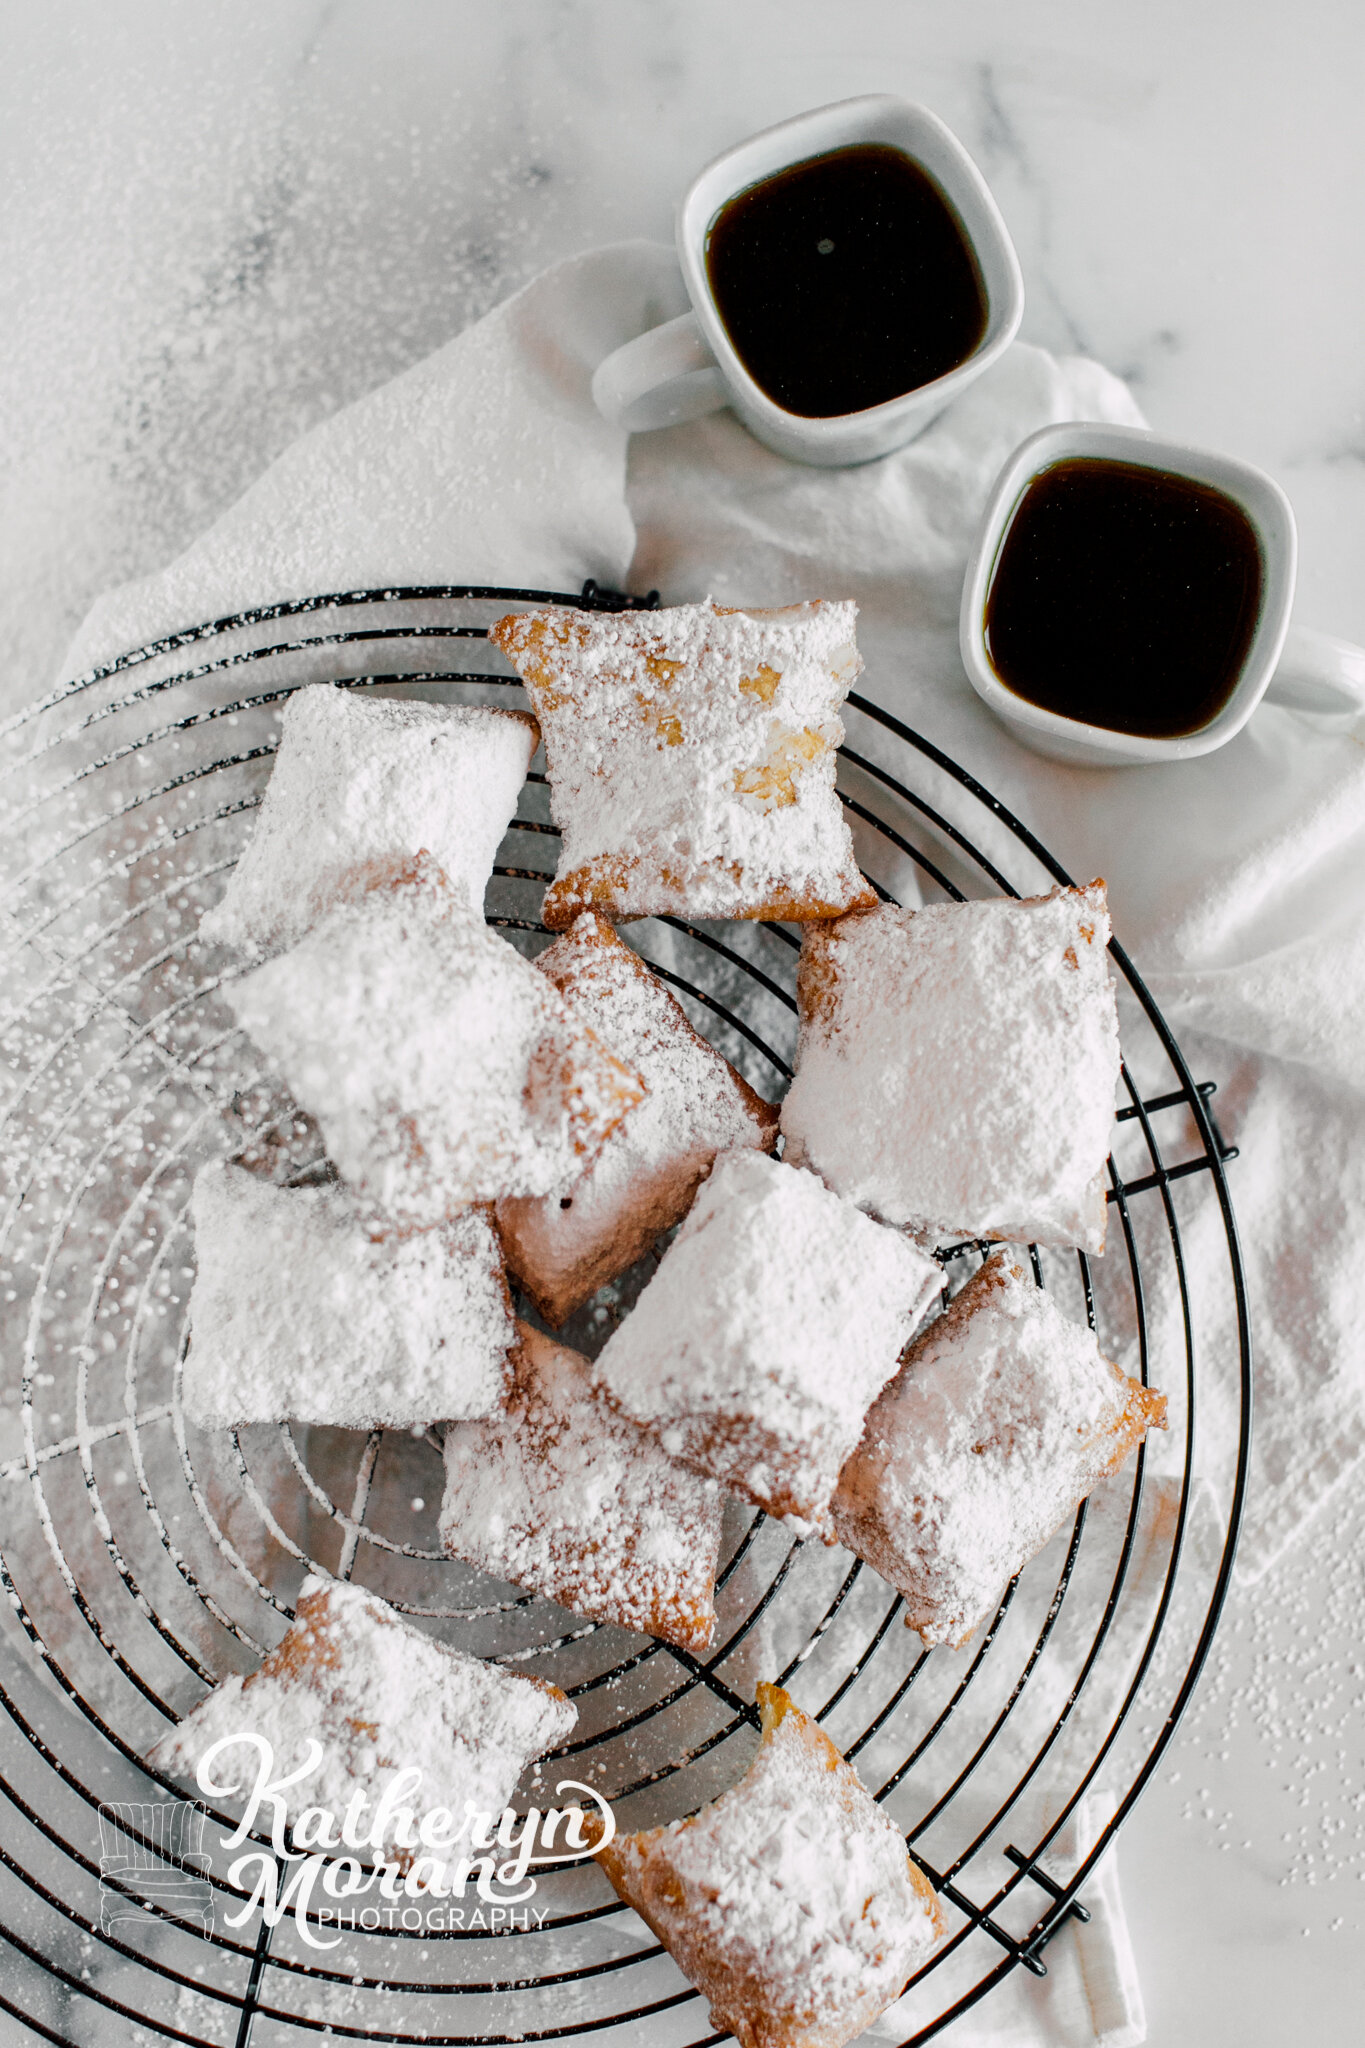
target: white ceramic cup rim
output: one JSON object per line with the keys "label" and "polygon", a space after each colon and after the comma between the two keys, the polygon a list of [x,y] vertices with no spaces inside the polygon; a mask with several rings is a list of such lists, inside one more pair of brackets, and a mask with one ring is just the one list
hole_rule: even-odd
{"label": "white ceramic cup rim", "polygon": [[[1101,765],[1179,760],[1200,756],[1225,744],[1246,724],[1270,685],[1288,630],[1296,576],[1297,539],[1292,509],[1278,483],[1252,465],[1132,427],[1084,422],[1045,427],[1024,441],[1009,458],[996,481],[978,531],[963,584],[959,638],[967,675],[977,693],[1026,743],[1056,758]],[[1222,491],[1244,511],[1255,533],[1262,557],[1262,590],[1258,617],[1236,686],[1216,716],[1195,732],[1171,739],[1126,733],[1076,720],[1034,704],[1004,686],[990,660],[985,641],[985,610],[990,586],[1013,515],[1031,481],[1056,463],[1078,457],[1120,461],[1180,475]]]}

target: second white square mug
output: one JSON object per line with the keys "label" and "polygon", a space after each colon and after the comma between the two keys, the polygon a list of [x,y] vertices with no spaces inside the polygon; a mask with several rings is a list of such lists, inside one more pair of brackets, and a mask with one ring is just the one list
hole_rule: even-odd
{"label": "second white square mug", "polygon": [[[1043,428],[1019,445],[998,475],[977,533],[964,580],[959,623],[960,650],[968,678],[983,702],[1031,749],[1057,761],[1086,766],[1153,764],[1196,758],[1223,746],[1243,728],[1263,699],[1317,717],[1354,722],[1365,708],[1365,650],[1289,622],[1298,560],[1294,516],[1284,492],[1268,475],[1248,463],[1127,426],[1076,421]],[[1202,485],[1230,500],[1250,525],[1261,560],[1261,585],[1254,623],[1235,676],[1217,713],[1195,729],[1167,737],[1084,722],[1015,693],[996,670],[988,640],[986,607],[1012,524],[1032,485],[1059,466],[1077,462],[1120,465]],[[1096,647],[1096,673],[1104,674],[1104,649]]]}

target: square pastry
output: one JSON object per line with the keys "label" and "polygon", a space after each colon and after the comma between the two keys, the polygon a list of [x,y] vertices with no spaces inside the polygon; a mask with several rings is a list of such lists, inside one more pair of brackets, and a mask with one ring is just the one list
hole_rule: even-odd
{"label": "square pastry", "polygon": [[336,908],[293,949],[255,969],[224,991],[239,1021],[320,1126],[330,1157],[362,1201],[406,1226],[430,1227],[470,1204],[512,1194],[563,1192],[591,1162],[616,1123],[645,1094],[642,1082],[569,1009],[550,982],[472,912],[438,872],[421,862],[413,880],[373,889],[361,903]]}
{"label": "square pastry", "polygon": [[646,1086],[648,1094],[615,1128],[585,1174],[562,1196],[504,1199],[496,1209],[509,1267],[546,1319],[557,1327],[606,1282],[626,1269],[686,1213],[698,1184],[719,1151],[749,1147],[770,1151],[776,1140],[778,1115],[695,1030],[663,983],[602,917],[587,911],[534,963],[559,991],[568,1006]]}
{"label": "square pastry", "polygon": [[446,1485],[440,1527],[446,1550],[496,1577],[546,1596],[588,1618],[642,1631],[695,1651],[708,1647],[714,1631],[714,1587],[721,1531],[722,1498],[718,1486],[668,1459],[651,1433],[614,1410],[593,1382],[590,1362],[527,1325],[519,1323],[514,1384],[505,1411],[484,1420],[452,1424],[445,1438]]}
{"label": "square pastry", "polygon": [[907,1856],[904,1839],[821,1728],[776,1685],[757,1685],[762,1734],[756,1759],[738,1784],[690,1818],[614,1840],[596,1855],[619,1896],[639,1914],[709,2003],[711,2025],[747,2048],[844,2048],[894,2002],[944,1930],[930,1883]]}
{"label": "square pastry", "polygon": [[868,1406],[892,1374],[915,1327],[943,1285],[939,1267],[906,1239],[827,1191],[816,1178],[749,1150],[719,1155],[689,1214],[633,1310],[609,1339],[596,1364],[598,1377],[619,1408],[656,1431],[665,1450],[803,1532],[822,1526],[841,1466],[858,1441]]}
{"label": "square pastry", "polygon": [[992,1238],[1103,1250],[1106,1215],[1103,1172],[1111,1144],[1120,1060],[1116,1003],[1106,950],[1110,927],[1102,882],[1030,900],[991,899],[908,910],[888,905],[804,932],[798,987],[801,1025],[796,1074],[781,1111],[787,1159],[815,1170],[830,1188],[885,1220],[936,1243]]}
{"label": "square pastry", "polygon": [[836,752],[844,737],[838,710],[862,665],[854,643],[855,604],[814,600],[775,611],[742,611],[703,603],[656,611],[588,615],[564,609],[507,617],[489,630],[525,683],[544,734],[553,816],[562,833],[562,854],[542,912],[548,929],[565,929],[582,909],[596,908],[613,921],[665,913],[694,918],[827,918],[877,899],[859,872],[835,787]]}
{"label": "square pastry", "polygon": [[216,1161],[200,1169],[192,1196],[197,1271],[189,1307],[192,1337],[184,1368],[181,1403],[189,1421],[216,1428],[289,1418],[350,1428],[419,1427],[452,1417],[485,1415],[498,1406],[509,1385],[514,1324],[497,1236],[488,1207],[467,1209],[433,1230],[402,1237],[372,1235],[346,1188],[336,1184],[295,1188],[276,1186],[237,1165]]}
{"label": "square pastry", "polygon": [[1100,1481],[1119,1467],[1153,1427],[1164,1427],[1165,1397],[1130,1379],[1101,1355],[1093,1332],[1066,1319],[1013,1253],[996,1252],[912,1346],[898,1375],[873,1404],[859,1447],[843,1469],[831,1509],[837,1538],[904,1595],[908,1623],[927,1645],[962,1645],[993,1610],[1010,1578],[1042,1547]]}
{"label": "square pastry", "polygon": [[372,881],[425,851],[478,913],[496,852],[514,810],[540,735],[532,717],[519,711],[434,705],[364,696],[328,683],[297,690],[283,709],[277,758],[250,838],[220,901],[201,921],[201,936],[250,953],[279,950],[294,944],[338,902],[357,899]]}
{"label": "square pastry", "polygon": [[[173,1777],[192,1780],[210,1744],[229,1742],[210,1770],[223,1789],[254,1777],[256,1753],[230,1739],[259,1734],[272,1745],[276,1778],[285,1778],[306,1763],[310,1742],[322,1750],[315,1769],[281,1794],[291,1826],[306,1808],[321,1807],[343,1817],[355,1793],[364,1792],[370,1804],[366,1825],[396,1773],[416,1768],[419,1780],[391,1817],[382,1852],[406,1868],[416,1847],[402,1826],[405,1807],[419,1818],[445,1808],[458,1826],[467,1810],[500,1818],[526,1765],[565,1740],[577,1721],[577,1711],[559,1687],[482,1661],[436,1640],[404,1620],[382,1600],[354,1586],[309,1575],[300,1589],[294,1623],[253,1674],[225,1679],[147,1754],[150,1766]],[[468,1836],[452,1854],[468,1853]]]}

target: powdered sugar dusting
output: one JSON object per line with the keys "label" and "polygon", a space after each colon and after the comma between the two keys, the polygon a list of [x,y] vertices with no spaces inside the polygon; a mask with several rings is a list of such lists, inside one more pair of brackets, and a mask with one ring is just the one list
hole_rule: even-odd
{"label": "powdered sugar dusting", "polygon": [[1110,928],[1102,883],[1021,902],[996,899],[907,910],[884,904],[832,926],[806,928],[800,969],[801,1033],[796,1075],[781,1112],[789,1160],[814,1168],[831,1187],[891,1223],[908,1226],[936,1243],[981,1236],[1103,1249],[1106,1215],[1101,1176],[1112,1138],[1119,1053],[1116,1003],[1105,949]]}
{"label": "powdered sugar dusting", "polygon": [[772,612],[725,610],[708,602],[651,612],[599,615],[549,611],[504,619],[489,631],[525,681],[544,732],[553,812],[564,838],[560,861],[543,913],[550,929],[562,929],[580,909],[597,906],[616,919],[666,913],[698,917],[828,916],[876,899],[859,874],[835,789],[836,751],[844,736],[838,710],[862,664],[853,641],[856,606],[848,602],[815,601]]}
{"label": "powdered sugar dusting", "polygon": [[903,1838],[820,1729],[776,1686],[759,1686],[764,1735],[757,1757],[742,1781],[691,1819],[617,1841],[600,1856],[619,1893],[647,1920],[709,2002],[712,2024],[746,2044],[815,2043],[834,2048],[861,2033],[895,1998],[942,1928],[928,1883],[909,1865]]}
{"label": "powdered sugar dusting", "polygon": [[893,1372],[906,1341],[943,1283],[938,1267],[903,1236],[883,1227],[823,1188],[817,1179],[751,1151],[723,1153],[634,1310],[609,1340],[597,1362],[598,1375],[620,1408],[656,1429],[666,1450],[801,1528],[822,1520],[842,1464],[857,1443],[868,1405]]}
{"label": "powdered sugar dusting", "polygon": [[691,1026],[680,1006],[642,960],[595,913],[586,912],[535,963],[559,990],[571,1012],[592,1028],[625,1065],[641,1074],[649,1093],[612,1131],[597,1159],[566,1197],[504,1200],[496,1211],[510,1264],[544,1316],[556,1325],[644,1253],[655,1238],[685,1215],[697,1184],[719,1151],[749,1146],[770,1151],[776,1137],[777,1114]]}
{"label": "powdered sugar dusting", "polygon": [[478,912],[499,842],[512,815],[539,735],[534,720],[520,712],[368,699],[328,683],[304,687],[289,700],[282,717],[280,746],[253,833],[220,902],[201,919],[201,936],[252,952],[291,946],[338,901],[355,899],[384,865],[426,852]]}
{"label": "powdered sugar dusting", "polygon": [[831,1511],[837,1536],[905,1595],[908,1620],[927,1644],[963,1642],[991,1611],[1009,1578],[1036,1552],[1106,1473],[1115,1469],[1164,1413],[1165,1399],[1130,1380],[1100,1354],[1093,1332],[1068,1321],[1012,1254],[997,1252],[913,1346],[900,1373],[873,1405],[860,1446],[842,1473]]}
{"label": "powdered sugar dusting", "polygon": [[338,907],[292,951],[261,966],[226,990],[236,1014],[322,1128],[329,1155],[360,1196],[403,1223],[429,1227],[462,1207],[509,1193],[542,1194],[567,1186],[591,1160],[618,1119],[642,1096],[642,1085],[569,1010],[550,984],[429,872],[417,882],[373,891],[362,904]]}
{"label": "powdered sugar dusting", "polygon": [[193,1337],[184,1368],[182,1403],[187,1418],[202,1426],[228,1426],[289,1418],[353,1428],[411,1427],[454,1416],[483,1415],[497,1406],[508,1383],[513,1321],[496,1234],[487,1210],[470,1209],[437,1229],[406,1238],[372,1238],[346,1189],[336,1186],[279,1188],[238,1166],[212,1161],[198,1174],[192,1196],[198,1269],[189,1309]]}
{"label": "powdered sugar dusting", "polygon": [[614,1411],[592,1383],[589,1361],[521,1323],[514,1385],[504,1414],[451,1427],[445,1439],[446,1488],[441,1520],[441,1538],[450,1552],[499,1578],[547,1595],[590,1619],[620,1623],[696,1650],[709,1645],[714,1629],[713,1593],[721,1530],[721,1495],[715,1484],[671,1462],[648,1431]]}
{"label": "powdered sugar dusting", "polygon": [[[414,1766],[422,1775],[407,1803],[418,1816],[444,1806],[460,1821],[468,1804],[478,1813],[500,1815],[527,1763],[565,1739],[577,1720],[576,1710],[558,1687],[486,1663],[437,1641],[406,1623],[381,1600],[355,1587],[309,1575],[300,1589],[295,1623],[252,1675],[226,1679],[148,1754],[148,1763],[172,1776],[190,1778],[206,1748],[219,1738],[255,1731],[271,1741],[279,1776],[304,1762],[310,1739],[322,1744],[322,1759],[314,1774],[283,1794],[291,1823],[305,1807],[322,1805],[341,1817],[357,1788],[380,1794],[390,1773]],[[255,1756],[227,1752],[214,1768],[221,1783],[236,1766],[250,1781]],[[412,1854],[392,1830],[385,1838],[385,1851],[404,1863]]]}

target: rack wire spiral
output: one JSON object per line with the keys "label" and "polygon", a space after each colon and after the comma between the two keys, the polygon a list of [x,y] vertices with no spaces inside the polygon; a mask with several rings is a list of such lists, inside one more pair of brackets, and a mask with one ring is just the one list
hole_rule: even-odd
{"label": "rack wire spiral", "polygon": [[[925,2041],[1017,1967],[1040,1973],[1094,1866],[1150,1778],[1198,1679],[1227,1587],[1246,1482],[1251,1342],[1222,1142],[1208,1100],[1119,945],[1126,1061],[1105,1260],[1034,1252],[1036,1274],[1171,1399],[1171,1436],[1104,1486],[1006,1592],[992,1622],[963,1652],[922,1652],[891,1589],[842,1551],[795,1543],[781,1526],[736,1505],[727,1521],[716,1646],[705,1658],[576,1618],[445,1559],[436,1538],[440,1439],[289,1426],[197,1433],[178,1403],[192,1253],[185,1212],[195,1169],[250,1140],[278,1143],[306,1175],[309,1139],[217,997],[232,964],[196,940],[197,922],[243,845],[271,763],[279,702],[309,680],[466,703],[520,701],[483,631],[505,609],[548,601],[609,609],[643,603],[587,587],[579,594],[458,588],[350,592],[243,613],[145,647],[58,690],[6,728],[0,1138],[8,1186],[0,1237],[6,1460],[0,1467],[6,1642],[0,1644],[0,2007],[28,2040],[280,2045],[318,2037],[446,2044],[570,2039],[605,2032],[667,2048],[714,2041],[703,2003],[589,1864],[541,1878],[531,1925],[350,1928],[327,1950],[240,1908],[211,1814],[193,1900],[136,1872],[184,1877],[194,1859],[166,1846],[167,1785],[139,1762],[168,1722],[279,1639],[306,1568],[363,1583],[450,1641],[556,1679],[579,1706],[575,1737],[540,1772],[598,1785],[628,1826],[688,1813],[739,1776],[753,1747],[753,1680],[777,1676],[823,1724],[900,1826],[942,1896],[951,1933],[896,2009],[904,2041]],[[1023,825],[933,746],[863,697],[850,698],[840,784],[863,866],[886,897],[1035,892],[1069,878]],[[794,1045],[794,931],[649,920],[631,933],[703,1029],[771,1097],[785,1085]],[[489,917],[530,952],[555,840],[543,777],[531,776],[490,888]],[[1202,1345],[1181,1220],[1199,1181],[1217,1228],[1200,1236],[1200,1296],[1222,1295],[1233,1355]],[[1048,1869],[1058,1832],[1101,1783],[1117,1802],[1071,1876]],[[569,1341],[595,1350],[642,1274],[574,1322]],[[1215,1420],[1196,1463],[1195,1413]]]}

